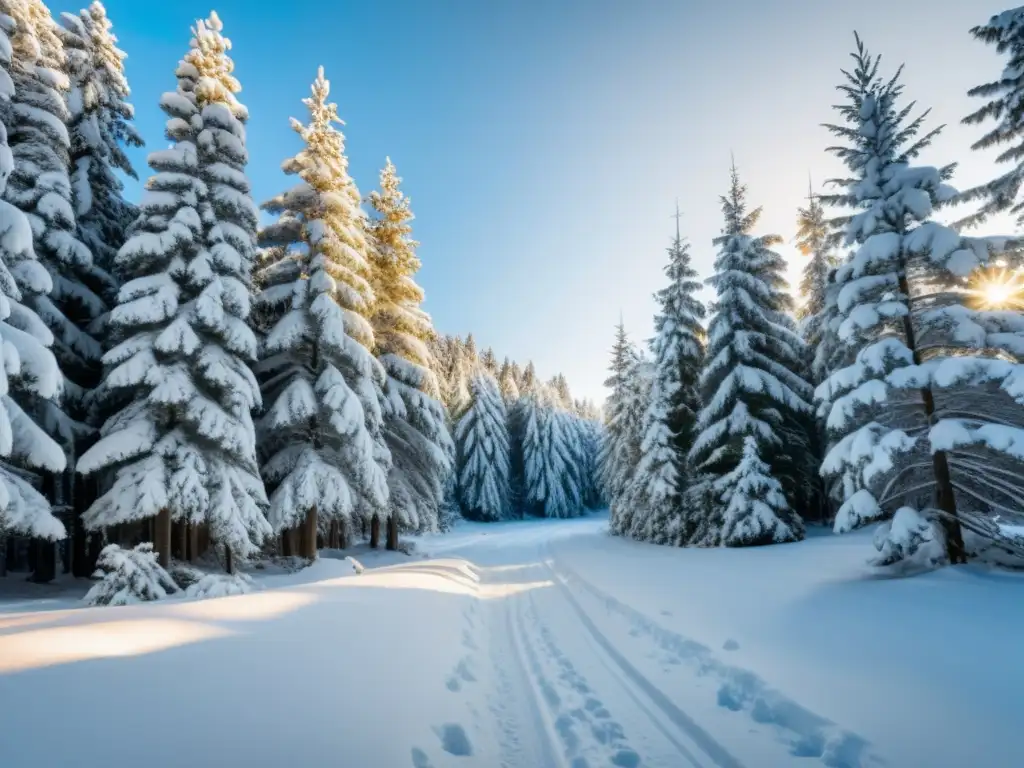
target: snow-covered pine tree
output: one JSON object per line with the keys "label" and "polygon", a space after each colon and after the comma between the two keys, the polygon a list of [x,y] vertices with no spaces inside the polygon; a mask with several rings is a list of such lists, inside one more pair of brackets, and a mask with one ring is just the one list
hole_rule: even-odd
{"label": "snow-covered pine tree", "polygon": [[497,521],[507,516],[509,503],[509,451],[505,409],[497,383],[487,371],[480,366],[470,379],[471,401],[458,422],[455,436],[458,449],[458,488],[464,514],[471,519],[486,521]]}
{"label": "snow-covered pine tree", "polygon": [[[11,74],[16,87],[8,108],[9,143],[14,156],[14,167],[4,197],[27,215],[33,230],[35,254],[50,276],[53,288],[46,294],[22,283],[23,298],[54,334],[52,349],[63,374],[63,393],[59,399],[40,399],[26,406],[47,432],[56,437],[72,462],[77,443],[92,431],[85,425],[85,395],[96,385],[100,371],[101,345],[88,327],[105,309],[92,268],[90,251],[77,237],[69,169],[69,139],[67,126],[70,116],[65,99],[69,88],[64,49],[55,24],[42,0],[23,0],[7,7],[15,22]],[[52,505],[65,515],[73,498],[73,471],[67,470],[58,476],[43,475]],[[45,560],[52,559],[48,547]]]}
{"label": "snow-covered pine tree", "polygon": [[534,388],[528,391],[523,403],[523,448],[525,495],[527,502],[536,513],[551,518],[566,518],[578,515],[582,509],[582,482],[581,472],[584,461],[582,445],[575,418],[563,405],[566,398],[570,399],[567,386],[555,376],[551,385],[545,386],[534,380]]}
{"label": "snow-covered pine tree", "polygon": [[480,354],[480,361],[484,368],[486,370],[497,380],[499,372],[497,360],[492,348],[489,347]]}
{"label": "snow-covered pine tree", "polygon": [[467,380],[476,374],[477,369],[481,361],[479,355],[473,334],[469,333],[466,337],[465,341],[461,342],[462,356],[462,361],[466,374]]}
{"label": "snow-covered pine tree", "polygon": [[[788,505],[779,510],[782,526],[763,526],[764,538],[719,540],[719,544],[752,545],[794,540],[803,531],[792,506],[799,498],[797,467],[806,459],[802,426],[810,418],[812,389],[800,374],[804,359],[804,346],[788,313],[793,308],[784,277],[785,261],[770,247],[781,240],[775,235],[753,236],[762,209],[747,210],[746,191],[733,164],[729,194],[721,198],[725,224],[722,235],[714,240],[720,248],[713,275],[707,282],[716,288],[717,298],[709,327],[706,365],[701,375],[703,406],[698,421],[699,432],[689,455],[696,468],[719,479],[736,469],[744,450],[744,437],[754,436],[759,459],[770,461],[772,475],[783,479]],[[716,515],[724,514],[728,502],[720,497]],[[793,534],[777,539],[769,535],[774,532]],[[733,531],[750,530],[738,524]]]}
{"label": "snow-covered pine tree", "polygon": [[60,19],[70,81],[68,101],[70,116],[69,124],[72,191],[74,198],[78,237],[90,249],[93,258],[92,271],[106,290],[102,297],[108,305],[115,301],[117,287],[112,275],[116,253],[126,238],[126,230],[137,210],[123,197],[124,185],[117,173],[138,178],[124,147],[141,147],[144,143],[132,124],[135,109],[127,100],[130,94],[123,63],[126,54],[119,49],[104,7],[98,0],[94,0],[87,9],[81,10],[78,15],[63,13]]}
{"label": "snow-covered pine tree", "polygon": [[582,470],[583,480],[583,504],[585,508],[593,510],[601,508],[605,502],[601,487],[598,464],[603,436],[603,429],[598,415],[593,415],[588,410],[580,420],[580,425],[584,451],[584,461]]}
{"label": "snow-covered pine tree", "polygon": [[131,236],[116,256],[116,269],[126,278],[109,321],[116,346],[104,355],[104,389],[126,392],[129,403],[105,422],[100,440],[79,459],[78,470],[84,474],[111,473],[111,487],[86,511],[87,526],[95,529],[156,516],[155,544],[164,565],[168,561],[171,519],[207,525],[213,541],[224,544],[228,570],[233,570],[233,557],[253,554],[271,529],[263,513],[267,500],[258,469],[251,410],[261,404],[259,386],[248,365],[256,356],[256,339],[247,324],[257,216],[244,170],[248,160],[245,142],[247,111],[234,95],[240,91],[218,16],[195,24],[190,50],[176,67],[177,88],[160,98],[172,147],[149,154],[152,171]]}
{"label": "snow-covered pine tree", "polygon": [[388,158],[380,177],[381,190],[371,193],[370,202],[377,215],[371,225],[371,261],[375,301],[372,319],[378,356],[387,374],[384,433],[392,458],[392,468],[388,476],[391,512],[387,520],[387,548],[397,549],[399,523],[416,532],[437,530],[440,508],[444,500],[444,483],[454,464],[454,445],[450,436],[427,342],[435,335],[431,319],[420,307],[425,294],[413,279],[421,264],[414,250],[418,244],[410,238],[412,214],[394,166]]}
{"label": "snow-covered pine tree", "polygon": [[920,553],[925,559],[964,562],[968,554],[962,529],[991,540],[1003,539],[1000,523],[1024,522],[1024,500],[1021,496],[1024,413],[1020,384],[1024,368],[1017,362],[1024,351],[1024,318],[1020,312],[974,307],[970,301],[970,276],[990,259],[996,242],[965,237],[932,219],[934,209],[957,195],[944,181],[952,170],[911,165],[940,129],[922,132],[927,112],[909,119],[910,106],[900,106],[903,90],[899,75],[882,78],[878,58],[871,57],[858,36],[853,69],[839,88],[846,101],[836,108],[843,122],[826,127],[844,143],[831,149],[850,169],[846,178],[837,181],[841,191],[825,201],[855,211],[846,228],[846,244],[853,249],[836,274],[843,364],[816,390],[819,398],[831,403],[827,424],[834,441],[821,472],[843,482],[845,498],[834,523],[839,533],[879,520],[885,520],[876,537],[877,564],[889,565]]}
{"label": "snow-covered pine tree", "polygon": [[702,285],[696,281],[697,274],[690,264],[689,246],[682,238],[677,228],[676,236],[668,250],[669,260],[665,270],[670,283],[655,295],[659,310],[655,317],[655,337],[650,341],[654,370],[650,399],[644,422],[644,435],[636,479],[639,514],[634,520],[633,538],[660,543],[684,543],[692,532],[684,530],[680,496],[686,483],[686,458],[693,443],[695,426],[700,404],[698,381],[704,353],[702,320],[706,310],[696,296]]}
{"label": "snow-covered pine tree", "polygon": [[[808,259],[803,269],[800,287],[800,303],[797,309],[798,328],[805,345],[803,375],[816,387],[828,374],[828,362],[836,346],[835,327],[830,321],[834,316],[834,297],[828,297],[829,286],[834,283],[833,276],[836,265],[833,250],[841,235],[826,214],[825,208],[809,179],[807,207],[798,208],[796,245],[801,254]],[[808,489],[805,517],[824,523],[829,515],[827,490],[818,471],[825,452],[825,417],[819,412],[812,420],[808,419],[807,438],[807,455],[812,460],[802,463],[798,470],[803,486]]]}
{"label": "snow-covered pine tree", "polygon": [[[837,265],[833,252],[833,243],[837,240],[834,227],[828,218],[820,197],[814,193],[813,188],[809,183],[807,207],[798,208],[796,245],[800,253],[808,259],[802,271],[800,290],[801,302],[797,309],[800,332],[812,356],[826,340],[827,331],[825,327],[826,295],[830,275]],[[812,371],[814,385],[819,384],[818,371]]]}
{"label": "snow-covered pine tree", "polygon": [[498,380],[500,389],[507,408],[511,408],[519,399],[519,389],[515,374],[509,359],[506,357],[499,371]]}
{"label": "snow-covered pine tree", "polygon": [[649,389],[644,375],[645,361],[629,340],[621,319],[616,329],[609,375],[604,385],[611,390],[605,404],[605,431],[598,458],[598,473],[599,481],[610,508],[610,532],[617,535],[629,535],[633,512],[630,508],[635,470],[639,463],[642,440],[643,415],[646,411]]}
{"label": "snow-covered pine tree", "polygon": [[[52,513],[49,503],[34,486],[31,474],[40,471],[59,473],[65,469],[66,458],[61,448],[33,418],[39,400],[51,400],[60,394],[61,376],[57,363],[49,348],[53,341],[52,334],[26,301],[26,294],[45,295],[51,288],[50,276],[34,256],[32,231],[25,213],[0,198],[0,364],[0,530],[50,541],[65,538],[65,527]],[[8,1],[0,4],[0,65],[0,112],[6,119],[15,82],[10,74],[12,54],[11,36],[15,22]],[[0,197],[13,171],[14,161],[7,139],[6,125],[0,119]],[[38,578],[48,580],[55,574],[40,572]]]}
{"label": "snow-covered pine tree", "polygon": [[641,462],[644,437],[645,415],[649,407],[654,378],[654,366],[640,349],[630,346],[624,405],[621,412],[622,435],[619,455],[620,489],[611,506],[610,530],[616,534],[630,537],[633,533],[636,517],[644,500],[638,497],[637,471]]}
{"label": "snow-covered pine tree", "polygon": [[470,400],[469,383],[470,374],[473,364],[469,361],[465,350],[460,339],[456,336],[451,336],[447,338],[448,356],[448,364],[445,378],[445,386],[442,392],[442,401],[450,420],[450,424],[454,425]]}
{"label": "snow-covered pine tree", "polygon": [[511,363],[511,375],[520,391],[523,389],[524,368],[516,361],[514,359]]}
{"label": "snow-covered pine tree", "polygon": [[[119,49],[103,4],[96,1],[76,15],[65,13],[59,19],[71,89],[68,95],[71,181],[78,237],[92,253],[92,265],[76,271],[92,293],[88,301],[89,311],[80,321],[89,320],[88,332],[103,343],[107,336],[104,325],[117,297],[118,284],[114,272],[114,259],[138,210],[123,197],[124,185],[118,173],[138,178],[124,148],[144,145],[132,123],[135,110],[127,100],[130,93],[123,66],[125,54]],[[82,515],[96,496],[95,483],[77,483],[74,494],[73,571],[79,577],[92,576],[97,549],[96,545],[90,558]],[[100,400],[93,389],[83,405],[83,418],[96,429],[116,411],[116,404]],[[94,433],[79,441],[75,452],[81,454],[98,436]],[[91,370],[90,390],[98,383],[99,365]]]}
{"label": "snow-covered pine tree", "polygon": [[510,455],[509,499],[510,515],[515,517],[522,516],[525,496],[522,445],[522,430],[523,424],[521,416],[520,395],[516,365],[506,358],[499,372],[499,386],[506,408]]}
{"label": "snow-covered pine tree", "polygon": [[721,516],[721,542],[727,546],[741,546],[751,542],[776,541],[791,541],[803,538],[803,525],[800,517],[792,514],[788,501],[778,480],[771,475],[769,466],[760,457],[760,449],[756,438],[749,434],[744,437],[741,457],[735,469],[714,481],[714,487],[724,506]]}
{"label": "snow-covered pine tree", "polygon": [[617,501],[623,489],[625,467],[622,460],[625,437],[623,414],[625,409],[631,350],[631,345],[625,330],[624,323],[620,320],[615,330],[615,340],[612,347],[609,374],[603,385],[610,390],[605,402],[604,413],[605,434],[597,458],[598,481],[604,495],[608,499],[611,512],[611,533],[619,533],[615,524]]}
{"label": "snow-covered pine tree", "polygon": [[364,522],[389,516],[387,476],[392,464],[383,439],[383,417],[380,400],[386,374],[372,353],[374,335],[369,319],[374,299],[359,193],[349,175],[336,105],[328,101],[330,88],[321,67],[304,103],[310,112],[310,122],[290,121],[305,146],[281,165],[285,173],[298,177],[296,184],[261,207],[279,218],[260,231],[261,259],[256,273],[261,290],[255,301],[261,312],[276,319],[263,340],[257,371],[267,409],[259,424],[263,474],[271,488],[269,519],[276,532],[302,526],[301,545],[305,557],[316,557],[316,536],[321,520],[329,522],[342,541],[349,540],[353,518]]}
{"label": "snow-covered pine tree", "polygon": [[984,43],[995,46],[996,52],[1007,57],[1006,65],[997,79],[970,89],[967,95],[987,100],[985,104],[961,120],[965,125],[979,125],[992,120],[988,131],[971,146],[975,150],[984,150],[1008,144],[996,158],[996,163],[1011,163],[1009,170],[986,183],[960,193],[957,200],[961,202],[980,201],[980,207],[957,224],[958,228],[981,224],[991,216],[1005,211],[1015,215],[1018,226],[1024,224],[1024,200],[1019,199],[1021,186],[1024,181],[1024,111],[1020,107],[1024,92],[1024,7],[1017,7],[992,16],[989,21],[970,30],[974,38]]}

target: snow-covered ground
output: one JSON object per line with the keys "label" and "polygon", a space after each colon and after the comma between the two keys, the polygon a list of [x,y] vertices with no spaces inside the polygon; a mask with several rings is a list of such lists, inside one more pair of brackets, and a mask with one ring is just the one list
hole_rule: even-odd
{"label": "snow-covered ground", "polygon": [[648,766],[905,766],[1010,768],[1021,764],[1018,735],[1024,719],[1024,610],[1024,576],[963,567],[905,580],[874,579],[863,564],[870,545],[866,535],[815,536],[804,543],[751,550],[674,550],[608,538],[604,519],[461,526],[456,533],[419,540],[418,548],[432,556],[371,555],[359,576],[342,560],[325,558],[301,573],[260,575],[263,591],[239,597],[110,608],[46,610],[73,602],[73,588],[56,589],[51,604],[4,605],[0,614],[0,730],[4,768],[48,764],[91,768],[129,766],[306,766],[576,768]]}

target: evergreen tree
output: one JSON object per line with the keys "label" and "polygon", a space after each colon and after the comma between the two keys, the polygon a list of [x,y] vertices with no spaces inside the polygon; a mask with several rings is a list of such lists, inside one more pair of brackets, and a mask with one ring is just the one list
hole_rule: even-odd
{"label": "evergreen tree", "polygon": [[479,357],[478,352],[473,334],[469,332],[462,346],[462,356],[463,364],[467,374],[467,379],[473,375],[481,361]]}
{"label": "evergreen tree", "polygon": [[[826,215],[825,207],[809,183],[808,194],[808,205],[798,210],[796,244],[802,255],[808,258],[803,270],[800,286],[801,303],[797,312],[799,330],[805,344],[803,376],[814,385],[818,385],[828,374],[830,358],[837,342],[830,319],[834,316],[834,304],[829,306],[829,287],[836,264],[832,252],[838,237],[835,227]],[[800,484],[807,489],[804,517],[824,522],[828,516],[827,492],[820,475],[814,468],[820,466],[825,450],[824,417],[820,413],[806,419],[806,443],[808,460],[797,467]]]}
{"label": "evergreen tree", "polygon": [[233,555],[248,556],[271,531],[262,510],[267,501],[258,470],[251,410],[261,404],[259,388],[248,364],[256,358],[256,339],[247,324],[257,216],[244,170],[248,158],[244,140],[247,109],[234,96],[240,89],[216,13],[195,25],[190,50],[177,67],[178,89],[164,94],[160,103],[168,118],[166,132],[173,146],[149,154],[152,171],[132,234],[116,256],[116,268],[127,278],[109,321],[116,345],[105,356],[104,388],[128,393],[129,404],[105,422],[100,440],[79,459],[78,470],[84,474],[112,472],[112,487],[87,510],[87,525],[96,528],[157,516],[155,544],[165,565],[169,557],[170,519],[208,524],[212,539],[225,545],[229,571]]}
{"label": "evergreen tree", "polygon": [[618,491],[611,499],[611,532],[625,537],[634,535],[637,525],[637,513],[641,511],[643,500],[639,495],[638,470],[643,453],[645,415],[649,409],[654,377],[654,367],[641,350],[631,346],[629,353],[624,396],[619,418],[621,433],[618,458]]}
{"label": "evergreen tree", "polygon": [[[698,469],[719,479],[736,469],[744,449],[744,437],[755,437],[758,459],[771,459],[772,475],[784,479],[788,505],[781,511],[781,526],[765,526],[764,531],[789,531],[796,537],[802,529],[791,506],[797,494],[797,468],[805,457],[798,422],[810,415],[811,388],[800,375],[805,350],[788,312],[792,307],[784,278],[785,262],[770,247],[781,240],[776,236],[752,236],[762,209],[747,210],[745,186],[741,184],[734,164],[729,194],[721,198],[726,227],[715,243],[721,248],[715,263],[715,274],[707,281],[716,288],[717,298],[709,328],[707,362],[700,379],[704,405],[698,420],[699,433],[689,454]],[[723,514],[728,503],[720,496],[715,515]],[[745,542],[751,544],[790,540],[786,538]]]}
{"label": "evergreen tree", "polygon": [[911,557],[926,542],[922,557],[963,563],[967,556],[963,528],[987,539],[1003,539],[999,523],[1024,520],[1018,489],[1023,475],[1017,440],[1024,439],[1024,416],[1017,382],[1024,371],[1017,361],[1024,348],[1024,319],[1020,312],[972,306],[968,301],[971,275],[990,260],[993,242],[965,237],[932,219],[934,209],[957,195],[944,181],[952,170],[911,165],[939,130],[922,133],[926,112],[910,120],[910,107],[900,105],[903,89],[899,76],[882,78],[878,58],[871,57],[858,37],[854,68],[840,87],[846,102],[836,108],[843,122],[827,127],[844,143],[831,149],[850,169],[839,193],[826,202],[853,210],[846,231],[846,244],[853,249],[836,275],[841,365],[818,389],[817,396],[831,404],[827,424],[834,442],[821,471],[842,483],[845,498],[834,525],[840,533],[879,519],[885,521],[876,537],[877,564],[886,565]]}
{"label": "evergreen tree", "polygon": [[[30,473],[41,471],[59,473],[65,469],[66,458],[61,448],[33,418],[38,401],[51,401],[60,394],[61,376],[57,363],[49,348],[54,336],[31,308],[31,294],[47,294],[51,287],[50,276],[34,256],[32,231],[27,217],[17,207],[0,199],[0,364],[0,529],[51,541],[65,538],[64,526],[52,513],[49,502],[35,489]],[[7,2],[1,2],[0,8],[6,15],[0,18],[0,113],[6,118],[14,91],[11,58],[12,10]],[[14,168],[14,159],[7,141],[7,128],[0,119],[0,198]]]}
{"label": "evergreen tree", "polygon": [[471,519],[493,521],[506,517],[508,508],[509,452],[505,409],[497,384],[491,375],[480,367],[471,380],[471,402],[459,421],[456,431],[459,461],[459,492],[465,516]]}
{"label": "evergreen tree", "polygon": [[518,386],[515,365],[506,358],[499,372],[499,386],[506,408],[510,453],[510,475],[509,479],[510,493],[509,502],[511,515],[516,516],[522,515],[525,496],[522,433],[523,424],[520,392]]}
{"label": "evergreen tree", "polygon": [[511,408],[515,402],[519,399],[519,389],[515,374],[507,357],[505,359],[498,376],[499,386],[507,408]]}
{"label": "evergreen tree", "polygon": [[778,480],[770,474],[770,466],[761,460],[757,440],[752,434],[743,438],[743,452],[735,469],[715,481],[715,491],[719,494],[723,505],[720,541],[724,546],[743,546],[768,542],[793,541],[803,538],[803,528],[801,519],[790,512],[789,503]]}
{"label": "evergreen tree", "polygon": [[1024,7],[1018,7],[993,16],[987,23],[970,29],[972,36],[983,43],[995,46],[996,52],[1007,57],[1006,65],[997,79],[970,89],[967,95],[987,100],[985,104],[964,118],[962,122],[968,125],[980,125],[991,120],[988,131],[971,146],[975,150],[984,150],[996,147],[1003,147],[995,161],[1000,164],[1011,164],[1010,169],[986,183],[965,191],[958,196],[959,201],[980,201],[981,205],[976,211],[959,222],[957,226],[972,226],[980,224],[994,214],[1007,211],[1015,216],[1019,227],[1024,223],[1024,201],[1019,200],[1021,186],[1024,181],[1024,87]]}
{"label": "evergreen tree", "polygon": [[597,461],[599,482],[610,507],[610,531],[617,535],[628,535],[631,530],[632,511],[630,507],[636,467],[639,463],[642,440],[643,415],[646,410],[649,393],[645,376],[645,361],[629,341],[622,321],[616,327],[609,377],[604,385],[611,390],[605,404],[605,431]]}
{"label": "evergreen tree", "polygon": [[[813,354],[824,341],[826,330],[824,326],[826,297],[830,273],[837,266],[832,254],[832,243],[836,237],[820,197],[814,194],[813,188],[809,186],[808,195],[809,205],[798,210],[796,244],[801,254],[809,259],[803,269],[800,287],[801,302],[797,313],[800,323],[801,334],[809,351]],[[814,384],[819,384],[820,380],[815,372]]]}
{"label": "evergreen tree", "polygon": [[375,338],[368,319],[374,299],[358,194],[348,174],[336,105],[328,101],[330,88],[321,68],[304,103],[311,114],[308,124],[292,119],[292,126],[305,143],[301,151],[283,163],[285,173],[299,177],[295,186],[261,206],[279,218],[258,234],[263,250],[257,276],[261,289],[255,304],[276,320],[267,331],[257,371],[268,407],[260,425],[263,473],[272,490],[269,517],[274,530],[294,528],[306,521],[305,556],[314,557],[318,518],[331,521],[347,539],[353,518],[367,520],[374,514],[387,515],[389,457],[381,439],[382,414],[378,400],[385,373],[371,353]]}
{"label": "evergreen tree", "polygon": [[651,343],[654,371],[649,405],[644,418],[644,435],[637,472],[637,492],[642,511],[632,535],[640,539],[660,543],[683,542],[688,534],[682,527],[681,493],[685,485],[685,460],[693,442],[696,417],[700,406],[698,380],[704,354],[702,321],[706,309],[695,296],[701,287],[690,264],[689,248],[678,231],[669,251],[669,262],[665,270],[670,282],[655,295],[660,309],[655,318],[655,336]]}
{"label": "evergreen tree", "polygon": [[491,348],[487,348],[480,354],[480,361],[486,371],[497,379],[499,372],[496,356]]}
{"label": "evergreen tree", "polygon": [[554,518],[567,518],[579,514],[582,504],[579,470],[581,449],[570,416],[561,405],[562,401],[554,387],[543,387],[535,378],[533,384],[522,399],[524,487],[527,504],[537,514]]}
{"label": "evergreen tree", "polygon": [[97,0],[77,15],[62,13],[61,21],[71,87],[69,95],[71,177],[79,239],[90,249],[93,258],[92,273],[97,283],[105,289],[101,297],[109,307],[116,298],[116,281],[113,277],[114,260],[136,211],[123,197],[124,185],[117,173],[138,178],[123,147],[141,147],[144,143],[133,126],[134,108],[127,100],[130,92],[124,70],[124,53],[116,47],[117,41],[103,5]]}
{"label": "evergreen tree", "polygon": [[447,369],[444,377],[445,385],[442,391],[442,402],[449,416],[451,423],[455,423],[470,400],[469,385],[469,373],[471,369],[471,365],[461,342],[456,336],[448,337]]}
{"label": "evergreen tree", "polygon": [[444,483],[452,467],[454,448],[448,429],[427,341],[434,335],[431,319],[420,307],[425,294],[412,278],[421,266],[414,249],[419,244],[411,239],[409,200],[403,195],[395,168],[389,158],[380,178],[381,190],[371,193],[370,201],[378,215],[371,227],[373,246],[371,250],[376,302],[373,319],[378,356],[388,375],[385,420],[385,435],[393,461],[388,480],[392,512],[388,519],[388,548],[397,548],[399,521],[411,530],[437,530],[440,507],[444,499]]}
{"label": "evergreen tree", "polygon": [[[71,180],[78,238],[92,254],[92,265],[76,270],[88,291],[88,312],[80,317],[80,323],[88,320],[88,332],[104,343],[107,339],[107,318],[117,299],[118,282],[113,268],[117,252],[125,242],[128,229],[138,210],[124,198],[124,185],[118,173],[138,178],[124,148],[144,146],[132,123],[135,110],[127,100],[130,93],[123,66],[125,55],[119,48],[102,3],[95,2],[77,15],[61,14],[62,35],[71,88],[68,95]],[[78,483],[74,495],[74,550],[71,563],[76,576],[85,577],[92,575],[99,542],[95,542],[90,554],[82,515],[96,497],[95,483]],[[90,426],[97,428],[116,411],[119,404],[101,400],[94,388],[99,381],[100,365],[93,365],[83,383],[92,391],[80,411]],[[94,432],[75,446],[76,455],[84,451],[97,437]]]}
{"label": "evergreen tree", "polygon": [[[65,52],[55,24],[41,0],[23,0],[7,7],[16,25],[11,73],[15,89],[9,105],[9,141],[15,163],[4,197],[27,215],[34,235],[34,252],[51,277],[52,288],[45,293],[20,281],[18,270],[14,272],[27,302],[54,334],[53,350],[64,377],[63,392],[61,400],[41,398],[30,406],[35,418],[72,453],[76,441],[87,436],[90,431],[83,422],[85,393],[96,384],[103,349],[88,325],[105,310],[92,267],[90,250],[76,236],[76,223],[69,172],[70,144],[67,125],[71,117],[65,100],[70,84],[64,70]],[[62,506],[69,501],[70,471],[54,487],[53,502]]]}

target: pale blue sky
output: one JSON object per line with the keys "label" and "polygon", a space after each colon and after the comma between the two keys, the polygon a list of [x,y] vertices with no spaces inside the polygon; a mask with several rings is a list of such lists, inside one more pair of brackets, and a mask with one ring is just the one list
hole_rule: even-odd
{"label": "pale blue sky", "polygon": [[[346,127],[351,170],[364,196],[376,185],[379,168],[390,153],[412,198],[428,308],[441,332],[476,334],[479,344],[522,361],[533,359],[542,377],[564,372],[575,394],[601,399],[612,330],[621,310],[633,338],[649,336],[666,247],[675,228],[671,217],[677,197],[700,276],[708,276],[714,256],[711,240],[722,227],[717,197],[725,188],[732,151],[755,204],[764,204],[763,230],[793,237],[795,211],[806,195],[808,173],[820,181],[837,169],[823,150],[831,141],[820,123],[830,120],[840,68],[847,65],[855,28],[889,68],[906,62],[906,93],[950,126],[925,161],[962,163],[953,183],[965,186],[988,179],[993,165],[968,149],[980,132],[958,123],[975,106],[964,91],[997,75],[1003,65],[993,50],[972,40],[967,31],[1004,7],[962,0],[779,0],[773,3],[748,0],[393,0],[389,2],[220,0],[215,6],[233,42],[242,100],[250,109],[250,170],[258,202],[285,188],[278,164],[298,146],[287,119],[306,116],[301,102],[320,63],[324,65]],[[187,49],[190,24],[212,8],[206,2],[106,0],[127,61],[139,126],[151,149],[164,145],[159,93],[174,87],[173,67]],[[148,176],[143,153],[136,154],[141,178]]]}

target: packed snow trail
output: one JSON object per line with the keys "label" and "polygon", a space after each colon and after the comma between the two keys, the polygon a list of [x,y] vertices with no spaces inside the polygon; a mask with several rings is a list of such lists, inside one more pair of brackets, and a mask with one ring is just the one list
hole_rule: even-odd
{"label": "packed snow trail", "polygon": [[[5,768],[35,767],[43,743],[48,764],[93,768],[135,767],[144,752],[148,768],[188,766],[373,766],[381,768],[723,768],[933,766],[1014,766],[1013,733],[1020,721],[1019,691],[1024,673],[1010,662],[996,672],[963,657],[961,688],[938,690],[935,669],[946,651],[933,640],[947,635],[961,647],[982,641],[995,657],[1012,650],[1024,627],[1011,611],[1024,593],[1024,579],[960,570],[936,591],[940,574],[902,582],[863,580],[863,537],[821,538],[794,545],[743,551],[681,551],[609,538],[602,518],[575,521],[462,526],[455,534],[418,542],[430,556],[358,555],[367,569],[358,575],[344,560],[324,558],[299,574],[260,578],[265,590],[251,595],[199,601],[180,599],[130,607],[21,612],[13,605],[0,606],[0,734]],[[969,605],[1004,622],[972,629],[943,610],[951,604],[965,616]],[[60,738],[52,738],[54,712],[60,712]],[[875,635],[886,656],[874,655]]]}

